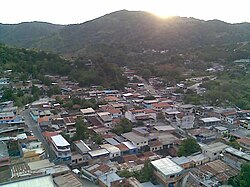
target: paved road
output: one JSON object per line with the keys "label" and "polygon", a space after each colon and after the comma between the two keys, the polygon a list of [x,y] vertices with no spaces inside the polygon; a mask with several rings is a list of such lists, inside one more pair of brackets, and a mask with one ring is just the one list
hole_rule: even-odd
{"label": "paved road", "polygon": [[24,116],[26,125],[29,127],[29,128],[33,133],[39,140],[40,141],[41,141],[44,147],[47,154],[46,155],[50,157],[48,158],[52,161],[56,158],[55,154],[51,149],[48,143],[42,135],[41,129],[40,128],[37,123],[37,122],[34,121],[30,115],[30,110],[28,109],[21,112],[22,117],[23,116]]}
{"label": "paved road", "polygon": [[137,75],[134,76],[141,81],[142,81],[142,82],[144,85],[145,89],[149,91],[151,93],[149,94],[156,95],[157,94],[153,86],[148,84],[146,80],[143,78]]}

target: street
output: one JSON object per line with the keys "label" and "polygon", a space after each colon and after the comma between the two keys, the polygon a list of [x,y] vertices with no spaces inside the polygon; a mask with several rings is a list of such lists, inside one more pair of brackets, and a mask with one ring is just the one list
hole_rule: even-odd
{"label": "street", "polygon": [[41,129],[40,128],[37,123],[37,122],[34,121],[30,115],[30,111],[31,110],[27,109],[22,112],[21,111],[21,115],[25,118],[25,123],[33,133],[35,137],[37,137],[39,141],[41,141],[47,154],[46,153],[47,157],[49,156],[50,161],[52,161],[56,158],[55,154],[51,149],[48,143],[42,135]]}
{"label": "street", "polygon": [[149,94],[156,95],[157,94],[154,88],[152,87],[154,86],[149,85],[145,79],[137,75],[133,75],[144,84],[145,89],[149,91],[151,93]]}

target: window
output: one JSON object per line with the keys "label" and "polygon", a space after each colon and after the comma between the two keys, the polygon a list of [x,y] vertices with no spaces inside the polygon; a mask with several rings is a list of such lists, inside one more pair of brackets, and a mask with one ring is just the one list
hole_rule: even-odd
{"label": "window", "polygon": [[82,161],[82,158],[79,158],[79,161]]}

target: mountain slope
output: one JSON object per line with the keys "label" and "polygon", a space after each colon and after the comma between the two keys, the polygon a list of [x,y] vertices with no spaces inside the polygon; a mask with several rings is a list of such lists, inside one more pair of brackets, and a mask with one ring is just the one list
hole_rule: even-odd
{"label": "mountain slope", "polygon": [[133,53],[141,53],[146,49],[154,49],[174,51],[185,51],[189,49],[195,49],[210,46],[219,46],[235,44],[241,42],[250,41],[250,24],[246,23],[238,24],[230,24],[217,20],[205,21],[192,18],[174,17],[166,19],[161,19],[147,12],[121,10],[81,24],[72,25],[68,25],[64,27],[58,26],[46,32],[42,36],[38,34],[32,37],[34,39],[26,40],[30,34],[28,29],[21,33],[11,33],[9,37],[4,38],[4,43],[36,48],[71,55],[79,55],[83,56],[92,53],[101,53],[106,55],[121,57]]}
{"label": "mountain slope", "polygon": [[[227,43],[241,42],[250,39],[250,25],[246,23],[242,24],[230,24],[216,20],[210,21],[204,21],[191,18],[174,17],[167,19],[161,19],[149,13],[143,12],[133,12],[124,10],[109,14],[91,21],[82,24],[74,25],[69,25],[65,27],[57,33],[43,39],[37,43],[34,44],[35,47],[52,50],[63,53],[68,52],[75,52],[83,49],[90,45],[102,44],[111,45],[120,45],[124,46],[130,50],[140,50],[143,48],[149,48],[164,49],[175,48],[198,47],[211,44],[220,45]],[[59,44],[55,48],[55,43]]]}
{"label": "mountain slope", "polygon": [[27,23],[13,24],[0,24],[0,42],[3,43],[10,45],[14,45],[16,46],[29,48],[34,43],[44,37],[46,37],[58,31],[65,26],[61,25],[56,25],[48,23],[40,22],[25,22]]}

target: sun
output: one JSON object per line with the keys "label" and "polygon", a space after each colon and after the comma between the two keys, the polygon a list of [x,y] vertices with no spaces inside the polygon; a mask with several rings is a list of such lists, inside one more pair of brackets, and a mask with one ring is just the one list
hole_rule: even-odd
{"label": "sun", "polygon": [[170,8],[169,4],[167,7],[164,3],[163,6],[153,6],[149,8],[151,9],[147,10],[158,17],[163,18],[167,18],[172,17],[177,15],[177,13],[176,9],[172,6],[171,7],[173,8]]}

